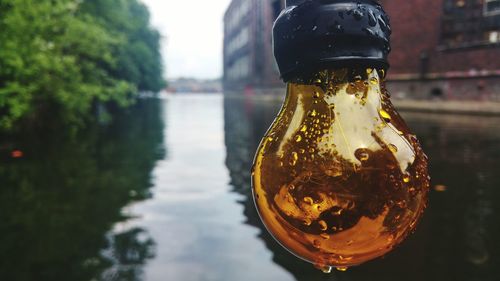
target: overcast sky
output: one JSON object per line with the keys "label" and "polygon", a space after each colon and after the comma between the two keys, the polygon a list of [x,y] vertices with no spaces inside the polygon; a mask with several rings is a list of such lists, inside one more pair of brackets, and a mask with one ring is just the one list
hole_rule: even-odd
{"label": "overcast sky", "polygon": [[225,10],[229,4],[231,0],[141,0],[148,6],[152,16],[152,24],[159,29],[164,38],[162,42],[162,52],[164,59],[164,64],[166,69],[165,76],[169,79],[181,77],[210,78],[218,78],[222,76],[222,65],[223,15]]}

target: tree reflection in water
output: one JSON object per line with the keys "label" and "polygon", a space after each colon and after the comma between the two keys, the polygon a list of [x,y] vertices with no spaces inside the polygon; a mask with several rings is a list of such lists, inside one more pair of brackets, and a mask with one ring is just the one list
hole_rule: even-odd
{"label": "tree reflection in water", "polygon": [[[69,136],[59,131],[26,133],[3,139],[0,148],[0,276],[1,280],[35,280],[39,281],[76,280],[141,280],[141,267],[154,253],[154,243],[145,230],[133,229],[117,234],[106,234],[115,223],[128,219],[122,213],[122,208],[131,202],[143,200],[150,197],[150,173],[157,160],[166,156],[162,146],[164,125],[160,115],[161,103],[156,100],[142,100],[134,108],[119,114],[110,125],[95,125],[73,136]],[[23,151],[23,158],[10,158],[10,153],[14,148]]]}
{"label": "tree reflection in water", "polygon": [[138,228],[134,228],[124,232],[116,234],[109,238],[111,246],[104,254],[111,262],[111,266],[102,273],[101,278],[102,280],[119,281],[132,281],[141,280],[142,271],[142,267],[149,258],[154,258],[154,250],[155,244],[153,240],[144,229]]}
{"label": "tree reflection in water", "polygon": [[275,102],[253,101],[243,98],[234,98],[226,97],[224,101],[225,139],[227,154],[226,164],[230,172],[231,184],[235,192],[245,195],[245,199],[241,203],[244,207],[244,213],[247,218],[247,223],[261,229],[259,236],[273,253],[273,261],[290,272],[298,280],[310,281],[319,280],[359,280],[388,281],[392,280],[439,281],[489,281],[500,280],[500,268],[496,265],[500,264],[500,201],[500,176],[499,172],[500,160],[500,118],[466,116],[415,114],[409,113],[403,114],[410,126],[419,137],[430,159],[430,172],[433,178],[433,184],[438,186],[431,192],[429,206],[416,232],[400,247],[385,257],[351,269],[344,273],[336,272],[330,275],[326,275],[287,252],[268,234],[261,222],[255,209],[250,186],[250,170],[254,154],[263,135],[277,114],[280,104]]}

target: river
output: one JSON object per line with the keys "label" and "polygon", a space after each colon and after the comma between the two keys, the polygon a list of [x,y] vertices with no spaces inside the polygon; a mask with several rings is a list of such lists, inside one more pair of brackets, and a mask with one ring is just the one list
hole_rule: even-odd
{"label": "river", "polygon": [[401,112],[418,137],[429,157],[432,182],[429,206],[415,233],[399,247],[385,257],[348,270],[327,275],[291,255],[275,242],[265,230],[259,219],[253,204],[250,187],[250,167],[260,139],[276,115],[281,104],[215,95],[186,94],[143,100],[131,110],[118,116],[109,124],[97,124],[76,135],[30,132],[3,142],[0,148],[0,279],[8,281],[26,280],[47,281],[111,280],[178,281],[255,281],[262,280],[285,281],[347,280],[358,281],[500,281],[500,125],[500,117],[441,115]]}

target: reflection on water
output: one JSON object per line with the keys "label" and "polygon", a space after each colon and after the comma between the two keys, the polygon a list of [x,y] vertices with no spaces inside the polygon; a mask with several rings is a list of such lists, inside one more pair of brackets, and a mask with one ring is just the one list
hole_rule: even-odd
{"label": "reflection on water", "polygon": [[[250,189],[250,166],[261,137],[272,122],[279,108],[279,103],[196,95],[186,95],[142,102],[127,114],[120,115],[112,125],[94,127],[72,138],[58,133],[45,134],[35,133],[0,140],[0,280],[76,280],[171,280],[190,281],[204,280],[225,281],[242,280],[305,281],[326,280],[495,281],[500,280],[500,189],[500,118],[467,117],[421,114],[403,114],[414,131],[418,134],[431,161],[430,170],[435,188],[431,193],[430,206],[416,232],[398,249],[386,257],[349,270],[326,275],[288,253],[265,231],[255,210]],[[10,153],[17,148],[23,152],[23,157],[14,159]]]}
{"label": "reflection on water", "polygon": [[280,105],[276,103],[262,102],[252,102],[247,100],[226,98],[224,102],[227,161],[235,191],[245,195],[246,199],[242,203],[245,207],[245,214],[248,218],[248,223],[261,229],[260,236],[273,253],[273,261],[294,275],[297,280],[499,280],[500,272],[498,267],[500,252],[500,191],[498,187],[500,183],[500,118],[444,115],[414,114],[403,114],[410,126],[420,138],[431,161],[430,169],[436,189],[431,192],[430,205],[416,233],[398,249],[384,258],[350,270],[345,273],[336,272],[332,275],[325,275],[289,254],[271,238],[259,220],[251,198],[249,169],[260,140],[276,115]]}
{"label": "reflection on water", "polygon": [[[246,201],[247,197],[234,192],[229,184],[230,180],[225,163],[223,100],[221,95],[211,96],[188,95],[169,97],[164,104],[166,126],[166,138],[165,144],[169,152],[169,158],[158,162],[152,173],[152,182],[154,186],[151,200],[128,207],[126,211],[137,218],[115,226],[117,230],[139,227],[148,231],[156,243],[155,257],[144,266],[144,280],[161,281],[235,280],[242,281],[269,280],[292,280],[291,276],[285,271],[271,262],[271,254],[257,237],[258,229],[244,223],[247,219],[239,202]],[[244,168],[245,164],[233,163]]]}
{"label": "reflection on water", "polygon": [[[163,158],[162,139],[163,120],[159,118],[161,109],[158,102],[144,100],[133,111],[117,116],[115,124],[108,126],[95,126],[73,137],[57,132],[46,133],[34,132],[2,140],[0,151],[1,158],[0,169],[0,280],[90,280],[106,273],[106,280],[137,280],[143,264],[152,257],[154,243],[144,228],[106,234],[113,223],[127,219],[121,212],[122,208],[131,202],[143,200],[150,197],[150,172],[158,159]],[[22,150],[23,158],[11,159],[9,152],[13,149]]]}

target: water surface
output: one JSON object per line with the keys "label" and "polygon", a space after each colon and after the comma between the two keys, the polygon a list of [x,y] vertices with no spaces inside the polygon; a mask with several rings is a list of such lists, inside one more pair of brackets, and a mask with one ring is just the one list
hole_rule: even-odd
{"label": "water surface", "polygon": [[[221,95],[178,95],[159,100],[145,100],[127,113],[117,116],[111,125],[98,124],[73,137],[55,133],[47,134],[36,132],[0,140],[0,280],[163,280],[212,280],[217,281],[250,280],[353,280],[388,281],[392,280],[487,281],[500,280],[500,151],[500,117],[487,117],[402,113],[410,126],[419,137],[430,159],[430,172],[434,180],[429,207],[416,232],[401,246],[386,257],[349,270],[326,275],[291,255],[275,242],[264,229],[255,211],[250,190],[250,169],[254,154],[261,138],[279,110],[281,104],[240,98],[225,98]],[[12,150],[23,150],[22,158],[12,158]]]}

